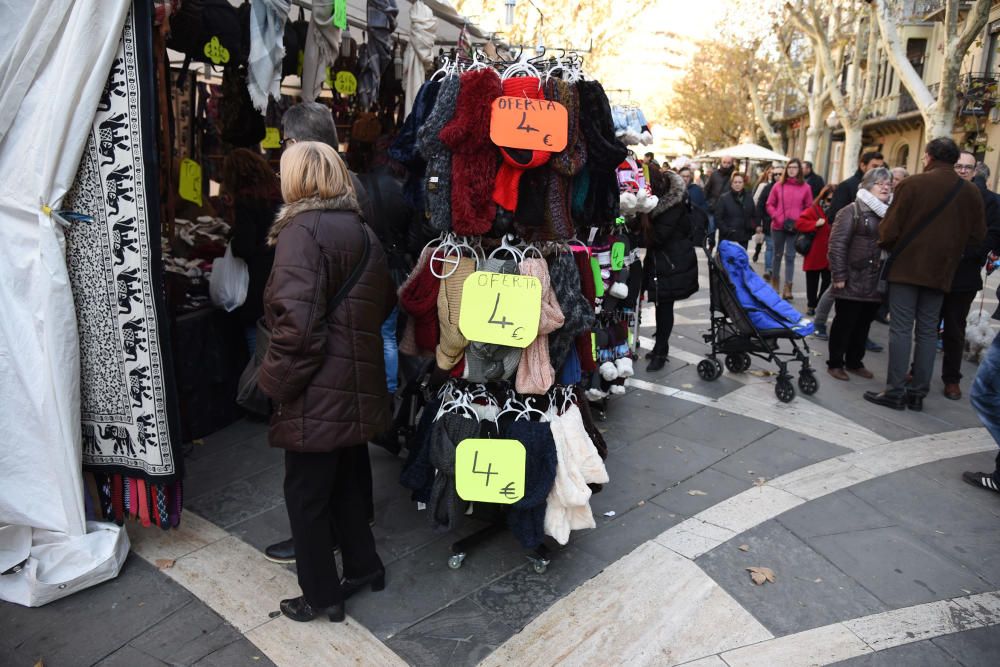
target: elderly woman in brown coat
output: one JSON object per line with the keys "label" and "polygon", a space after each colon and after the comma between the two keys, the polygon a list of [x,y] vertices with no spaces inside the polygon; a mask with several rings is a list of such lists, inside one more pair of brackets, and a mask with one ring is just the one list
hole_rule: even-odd
{"label": "elderly woman in brown coat", "polygon": [[836,217],[830,234],[828,255],[832,277],[832,294],[836,301],[836,316],[830,329],[828,371],[835,379],[847,381],[849,372],[870,380],[874,376],[863,364],[869,330],[881,303],[881,297],[878,291],[878,280],[881,251],[879,247],[879,225],[886,212],[891,195],[892,174],[886,169],[879,167],[866,172],[861,182],[855,201],[841,209]]}
{"label": "elderly woman in brown coat", "polygon": [[[296,552],[298,579],[303,596],[281,601],[281,612],[296,621],[308,621],[324,613],[334,622],[345,619],[344,599],[364,585],[380,591],[384,586],[384,567],[378,556],[366,513],[367,442],[382,432],[390,421],[380,328],[396,301],[385,257],[375,235],[360,218],[357,200],[347,168],[332,147],[316,142],[298,142],[284,153],[281,160],[281,190],[286,203],[270,231],[269,242],[276,246],[274,265],[264,295],[265,320],[272,337],[260,370],[259,387],[275,404],[269,434],[271,446],[286,449],[284,492]],[[330,526],[339,537],[345,579],[338,578]]]}

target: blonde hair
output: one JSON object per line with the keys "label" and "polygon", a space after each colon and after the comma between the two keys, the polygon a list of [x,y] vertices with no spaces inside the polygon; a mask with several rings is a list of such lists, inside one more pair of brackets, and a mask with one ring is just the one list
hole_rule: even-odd
{"label": "blonde hair", "polygon": [[285,203],[291,203],[307,198],[332,199],[349,194],[354,195],[354,188],[346,165],[334,149],[325,143],[309,141],[295,143],[285,150],[280,160],[281,190]]}

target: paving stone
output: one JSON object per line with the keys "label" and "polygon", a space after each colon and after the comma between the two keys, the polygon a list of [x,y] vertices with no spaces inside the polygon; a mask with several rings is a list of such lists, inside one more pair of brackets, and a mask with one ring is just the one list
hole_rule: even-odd
{"label": "paving stone", "polygon": [[373,490],[373,501],[377,512],[380,507],[400,499],[402,488],[398,480],[405,460],[376,445],[369,444],[369,452],[372,468]]}
{"label": "paving stone", "polygon": [[[711,398],[719,398],[743,386],[742,382],[723,376],[713,381],[705,381],[698,376],[696,364],[685,364],[685,366],[672,372],[664,379],[658,381],[663,384]],[[720,363],[724,358],[720,356]]]}
{"label": "paving stone", "polygon": [[530,565],[526,565],[476,591],[471,597],[477,604],[500,619],[504,624],[518,631],[555,602],[604,569],[606,562],[572,546],[567,546],[553,553],[552,561],[545,573],[537,574]]}
{"label": "paving stone", "polygon": [[373,528],[377,548],[381,558],[387,564],[395,561],[441,538],[441,534],[433,531],[427,510],[419,511],[407,492],[403,497],[398,497],[392,503],[376,507],[376,524]]}
{"label": "paving stone", "polygon": [[263,435],[265,439],[269,428],[268,423],[261,421],[259,422],[242,419],[221,430],[203,438],[201,444],[196,446],[196,451],[217,451],[250,439],[259,437]]}
{"label": "paving stone", "polygon": [[92,665],[133,640],[144,636],[153,627],[195,599],[191,594],[138,557],[130,555],[117,578],[37,608],[27,608],[0,602],[0,633],[14,659],[5,660],[4,664],[30,666],[42,658],[47,667]]}
{"label": "paving stone", "polygon": [[832,663],[837,667],[913,667],[960,667],[960,663],[956,662],[952,657],[929,640],[926,640],[896,647],[843,661]]}
{"label": "paving stone", "polygon": [[952,490],[971,486],[959,479],[946,480],[943,485],[911,469],[859,485],[852,491],[859,497],[878,507],[880,511],[939,551],[962,563],[970,569],[994,584],[1000,586],[1000,552],[996,549],[997,541],[996,534],[997,516],[984,508],[982,502],[969,502],[959,495],[953,494]]}
{"label": "paving stone", "polygon": [[850,532],[889,527],[896,525],[893,519],[883,514],[875,507],[853,494],[850,489],[844,489],[796,507],[778,517],[777,521],[803,539],[826,535],[833,535]]}
{"label": "paving stone", "polygon": [[277,466],[205,493],[186,503],[187,507],[218,526],[227,528],[283,504],[284,500],[283,484],[284,476],[283,466]]}
{"label": "paving stone", "polygon": [[193,663],[193,667],[275,667],[273,662],[249,640],[241,638]]}
{"label": "paving stone", "polygon": [[611,564],[674,525],[680,522],[684,517],[652,502],[647,502],[626,512],[612,520],[606,520],[602,517],[598,517],[599,527],[594,530],[574,533],[571,539],[571,545],[602,560],[606,564]]}
{"label": "paving stone", "polygon": [[[720,502],[752,487],[752,483],[744,479],[738,479],[713,468],[709,468],[654,497],[651,502],[683,518],[692,516]],[[691,495],[690,491],[702,491],[704,495],[697,494]]]}
{"label": "paving stone", "polygon": [[[770,521],[725,543],[697,559],[696,563],[775,635],[784,635],[886,610],[886,606],[843,572],[778,523]],[[776,582],[759,586],[753,585],[746,567],[767,566],[775,572]],[[750,549],[745,552],[738,549],[744,543]]]}
{"label": "paving stone", "polygon": [[913,468],[914,472],[934,481],[956,496],[975,506],[1000,518],[1000,494],[993,493],[966,483],[962,479],[962,472],[967,471],[992,471],[995,467],[995,452],[985,452],[970,455],[945,459]]}
{"label": "paving stone", "polygon": [[263,552],[267,546],[291,537],[291,530],[289,524],[286,506],[282,503],[273,508],[229,527],[227,531]]}
{"label": "paving stone", "polygon": [[412,665],[440,665],[444,667],[473,667],[514,634],[513,630],[470,600],[463,599],[425,619],[388,640],[387,645]]}
{"label": "paving stone", "polygon": [[892,608],[902,607],[992,590],[993,586],[959,563],[927,545],[910,532],[899,527],[891,527],[809,538],[807,543]]}
{"label": "paving stone", "polygon": [[703,407],[695,412],[672,423],[665,428],[667,432],[693,442],[701,443],[729,453],[735,452],[750,443],[763,437],[777,429],[773,425],[750,418],[737,415],[713,407]]}
{"label": "paving stone", "polygon": [[611,403],[608,410],[607,419],[597,423],[607,442],[609,449],[613,450],[639,440],[652,433],[659,431],[665,426],[697,410],[697,404],[643,391],[638,391],[625,397],[620,404]]}
{"label": "paving stone", "polygon": [[1000,627],[994,626],[944,636],[931,640],[933,644],[942,649],[966,667],[993,667],[1000,662]]}
{"label": "paving stone", "polygon": [[189,665],[241,638],[241,634],[220,616],[206,606],[196,602],[192,602],[157,624],[154,631],[147,633],[132,641],[130,645],[144,654],[150,656],[170,665],[184,666]]}
{"label": "paving stone", "polygon": [[757,441],[727,456],[713,465],[713,468],[736,478],[752,482],[760,478],[772,479],[815,463],[813,459],[784,448],[777,447]]}
{"label": "paving stone", "polygon": [[788,451],[816,462],[851,453],[852,450],[785,428],[780,428],[757,440],[747,447],[763,453],[781,450]]}
{"label": "paving stone", "polygon": [[664,489],[685,480],[719,462],[725,457],[725,453],[715,448],[693,442],[665,432],[656,432],[630,445],[616,454],[626,460],[630,466],[663,483]]}
{"label": "paving stone", "polygon": [[[630,464],[626,456],[613,454],[605,462],[610,482],[604,485],[602,491],[591,496],[590,505],[598,526],[616,519],[633,508],[657,495],[671,485],[662,480],[662,475],[651,471],[641,470]],[[615,516],[605,518],[604,513],[614,511]]]}
{"label": "paving stone", "polygon": [[[96,663],[94,667],[166,667],[172,663],[164,662],[141,651],[130,645],[126,645],[105,658]],[[176,664],[192,664],[190,663],[173,663]]]}
{"label": "paving stone", "polygon": [[184,482],[185,502],[189,502],[204,494],[241,479],[252,476],[265,470],[283,466],[284,450],[268,447],[266,433],[223,448],[203,449],[197,445],[191,454],[185,457],[185,478]]}

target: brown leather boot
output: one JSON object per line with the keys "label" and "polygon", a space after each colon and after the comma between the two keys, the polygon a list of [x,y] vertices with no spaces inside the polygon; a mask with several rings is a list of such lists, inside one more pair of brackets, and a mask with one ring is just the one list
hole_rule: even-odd
{"label": "brown leather boot", "polygon": [[777,276],[772,275],[770,279],[770,283],[773,289],[777,292],[780,286],[780,278],[776,277]]}
{"label": "brown leather boot", "polygon": [[782,294],[782,298],[788,300],[792,300],[793,298],[792,289],[794,284],[790,282],[785,282]]}

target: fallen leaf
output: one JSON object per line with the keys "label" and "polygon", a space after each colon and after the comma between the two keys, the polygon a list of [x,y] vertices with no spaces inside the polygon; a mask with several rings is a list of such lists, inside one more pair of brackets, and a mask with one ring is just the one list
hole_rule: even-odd
{"label": "fallen leaf", "polygon": [[771,371],[760,369],[749,370],[749,374],[753,375],[757,377],[769,377],[775,374]]}
{"label": "fallen leaf", "polygon": [[45,667],[42,659],[40,659],[35,663],[34,667]]}
{"label": "fallen leaf", "polygon": [[163,570],[172,568],[175,564],[175,560],[171,559],[155,559],[155,565],[158,569]]}
{"label": "fallen leaf", "polygon": [[694,489],[687,491],[687,493],[691,496],[705,496],[708,494],[705,492],[700,490]]}
{"label": "fallen leaf", "polygon": [[738,546],[738,550],[745,552],[749,551],[750,549],[749,545],[745,544]]}
{"label": "fallen leaf", "polygon": [[747,567],[746,569],[750,573],[752,581],[756,585],[762,585],[766,582],[774,583],[776,579],[774,572],[770,568],[759,566]]}

